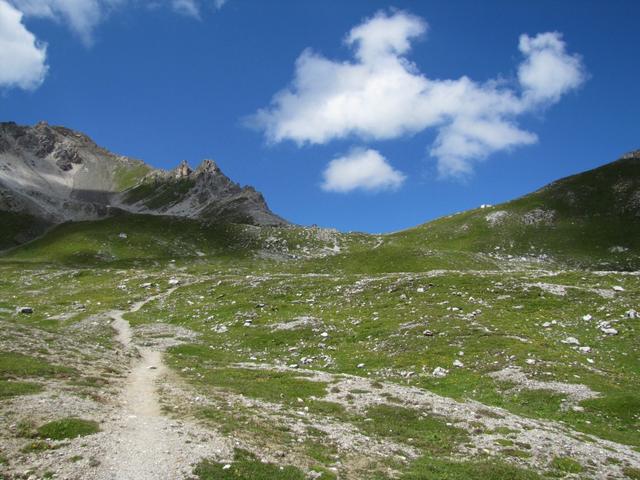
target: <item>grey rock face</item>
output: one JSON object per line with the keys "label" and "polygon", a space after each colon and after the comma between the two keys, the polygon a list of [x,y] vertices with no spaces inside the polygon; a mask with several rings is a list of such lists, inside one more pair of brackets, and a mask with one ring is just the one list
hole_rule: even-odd
{"label": "grey rock face", "polygon": [[213,161],[207,159],[193,171],[184,160],[172,171],[155,169],[138,160],[114,154],[100,147],[85,135],[63,127],[51,126],[44,122],[31,126],[19,126],[12,122],[0,123],[0,210],[30,215],[49,224],[55,224],[70,221],[93,220],[108,216],[122,210],[134,213],[169,215],[201,219],[214,222],[230,222],[260,225],[283,225],[288,223],[271,212],[261,194],[250,187],[241,187],[225,176]]}

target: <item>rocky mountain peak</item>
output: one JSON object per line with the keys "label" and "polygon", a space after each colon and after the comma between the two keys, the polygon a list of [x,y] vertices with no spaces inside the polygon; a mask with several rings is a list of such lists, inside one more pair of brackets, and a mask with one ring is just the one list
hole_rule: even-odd
{"label": "rocky mountain peak", "polygon": [[32,126],[20,126],[13,122],[0,123],[0,211],[27,214],[48,224],[101,218],[122,210],[134,213],[177,216],[215,221],[269,225],[284,225],[285,221],[271,212],[261,195],[251,189],[244,189],[224,175],[213,160],[204,160],[195,171],[184,160],[173,170],[155,169],[138,160],[114,154],[98,146],[86,135],[64,127],[50,125],[44,121]]}
{"label": "rocky mountain peak", "polygon": [[196,174],[203,174],[201,173],[210,174],[217,174],[222,173],[216,162],[210,159],[205,159],[196,169]]}
{"label": "rocky mountain peak", "polygon": [[173,171],[175,178],[182,179],[180,178],[185,178],[190,176],[192,172],[192,170],[189,166],[186,160],[182,160],[180,163]]}

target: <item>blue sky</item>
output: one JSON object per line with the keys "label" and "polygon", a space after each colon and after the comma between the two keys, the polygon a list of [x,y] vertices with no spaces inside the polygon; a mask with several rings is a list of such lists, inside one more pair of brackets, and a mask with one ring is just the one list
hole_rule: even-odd
{"label": "blue sky", "polygon": [[537,1],[533,2],[326,1],[168,0],[0,0],[0,119],[30,124],[43,120],[81,130],[112,151],[145,160],[155,167],[172,168],[183,158],[193,165],[212,157],[232,179],[262,191],[272,209],[292,222],[372,232],[394,231],[485,203],[497,203],[525,194],[557,178],[603,164],[640,145],[640,42],[637,36],[640,2]]}

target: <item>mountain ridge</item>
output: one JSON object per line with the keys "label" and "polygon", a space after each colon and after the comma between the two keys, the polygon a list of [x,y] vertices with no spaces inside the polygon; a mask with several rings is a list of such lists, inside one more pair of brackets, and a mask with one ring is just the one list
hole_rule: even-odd
{"label": "mountain ridge", "polygon": [[[286,225],[286,221],[271,212],[262,195],[251,187],[242,187],[228,178],[212,160],[206,160],[194,171],[184,162],[172,170],[156,169],[139,160],[113,153],[98,145],[88,136],[65,127],[51,126],[44,121],[32,126],[20,126],[13,122],[0,123],[0,211],[26,214],[49,226],[71,221],[93,220],[107,217],[121,210],[137,213],[184,216],[203,220],[266,225]],[[151,185],[154,191],[150,191],[145,185]]]}

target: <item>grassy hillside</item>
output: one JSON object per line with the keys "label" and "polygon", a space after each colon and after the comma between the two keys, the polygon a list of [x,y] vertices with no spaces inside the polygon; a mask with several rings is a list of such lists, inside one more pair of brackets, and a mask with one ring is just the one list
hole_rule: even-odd
{"label": "grassy hillside", "polygon": [[614,162],[593,170],[557,181],[538,191],[502,205],[468,211],[440,219],[387,237],[392,242],[397,245],[474,253],[486,253],[495,258],[509,259],[509,255],[527,257],[531,259],[550,258],[576,266],[618,269],[636,269],[640,267],[640,157],[635,157]]}
{"label": "grassy hillside", "polygon": [[113,266],[176,259],[194,259],[205,257],[233,258],[239,260],[252,250],[252,238],[243,227],[233,225],[209,226],[193,220],[162,216],[121,214],[117,216],[97,221],[67,223],[52,229],[47,235],[13,251],[4,257],[5,261],[13,261],[31,263],[50,262],[87,267],[98,266]]}

